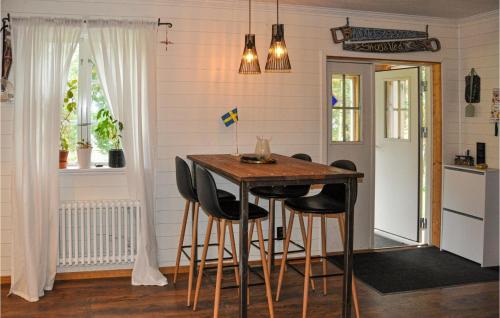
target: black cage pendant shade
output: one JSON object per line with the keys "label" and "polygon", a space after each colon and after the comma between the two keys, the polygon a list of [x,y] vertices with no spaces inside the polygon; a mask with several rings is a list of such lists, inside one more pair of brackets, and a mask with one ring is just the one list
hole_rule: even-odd
{"label": "black cage pendant shade", "polygon": [[291,72],[291,66],[286,45],[284,37],[284,25],[279,23],[279,4],[278,0],[277,1],[277,23],[272,25],[272,37],[266,64],[265,68],[266,72]]}
{"label": "black cage pendant shade", "polygon": [[245,46],[241,60],[239,71],[240,74],[260,74],[261,72],[255,42],[255,34],[251,34],[251,0],[249,0],[249,33],[245,35]]}

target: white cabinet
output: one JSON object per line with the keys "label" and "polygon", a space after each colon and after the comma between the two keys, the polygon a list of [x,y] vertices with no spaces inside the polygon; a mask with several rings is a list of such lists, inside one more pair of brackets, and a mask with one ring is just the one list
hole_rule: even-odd
{"label": "white cabinet", "polygon": [[441,242],[441,249],[448,251],[479,263],[483,266],[499,266],[499,171],[495,169],[480,170],[474,168],[451,165],[446,165],[444,169],[443,178],[443,200]]}

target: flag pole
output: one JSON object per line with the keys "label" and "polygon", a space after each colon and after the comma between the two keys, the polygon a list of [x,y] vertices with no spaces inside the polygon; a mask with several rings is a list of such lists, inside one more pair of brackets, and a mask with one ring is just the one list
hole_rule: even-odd
{"label": "flag pole", "polygon": [[236,128],[235,132],[236,138],[236,155],[239,155],[238,140],[238,119],[235,124],[236,124]]}

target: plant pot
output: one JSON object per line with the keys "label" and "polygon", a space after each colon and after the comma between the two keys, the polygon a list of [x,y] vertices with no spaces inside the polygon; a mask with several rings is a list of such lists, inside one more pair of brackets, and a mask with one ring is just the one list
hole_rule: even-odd
{"label": "plant pot", "polygon": [[80,169],[88,169],[90,168],[91,160],[92,147],[87,147],[89,148],[78,148],[77,151],[78,164]]}
{"label": "plant pot", "polygon": [[67,167],[67,160],[69,152],[65,150],[59,150],[59,169],[66,169]]}
{"label": "plant pot", "polygon": [[109,154],[108,163],[109,167],[114,168],[120,168],[125,167],[125,158],[124,153],[122,149],[111,149],[110,151],[109,149]]}

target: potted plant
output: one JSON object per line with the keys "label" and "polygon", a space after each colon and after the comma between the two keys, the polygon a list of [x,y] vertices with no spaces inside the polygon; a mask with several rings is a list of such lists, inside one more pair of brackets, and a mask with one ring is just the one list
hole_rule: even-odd
{"label": "potted plant", "polygon": [[91,160],[92,146],[90,142],[82,138],[80,142],[78,142],[77,153],[78,164],[80,169],[89,169],[90,167]]}
{"label": "potted plant", "polygon": [[120,168],[125,166],[125,158],[123,150],[121,146],[121,133],[123,129],[123,123],[114,118],[108,109],[102,107],[97,114],[97,125],[94,130],[98,138],[103,139],[109,140],[111,143],[111,149],[109,149],[108,166],[114,168]]}
{"label": "potted plant", "polygon": [[70,140],[72,136],[71,123],[71,118],[75,113],[77,106],[75,92],[77,89],[77,80],[72,80],[67,83],[68,88],[63,102],[61,114],[60,129],[60,139],[59,162],[59,168],[64,170],[67,166],[67,161],[70,145]]}

